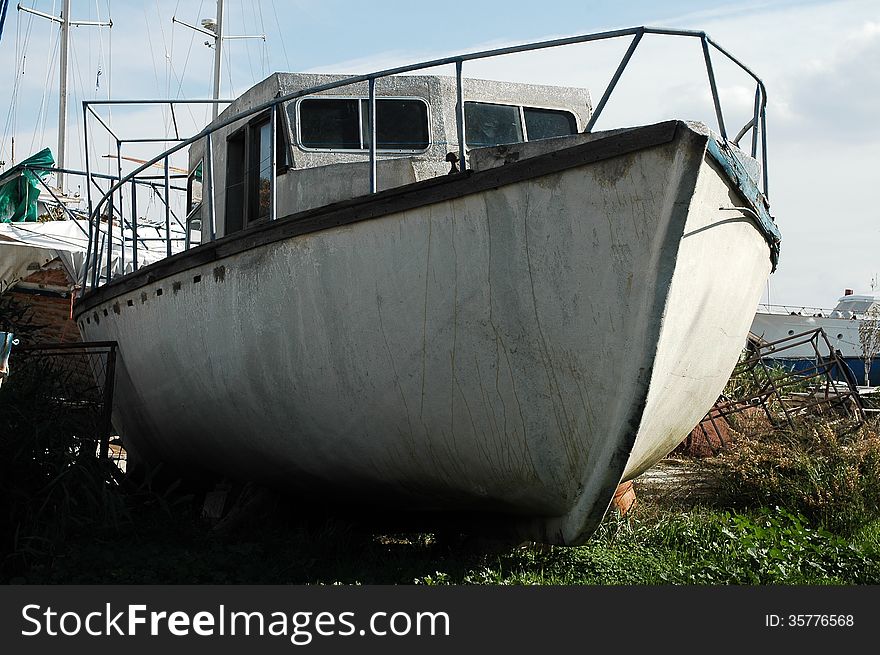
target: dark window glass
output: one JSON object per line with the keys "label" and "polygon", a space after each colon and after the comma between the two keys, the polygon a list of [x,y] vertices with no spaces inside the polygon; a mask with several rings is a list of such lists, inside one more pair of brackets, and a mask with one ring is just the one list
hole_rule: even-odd
{"label": "dark window glass", "polygon": [[187,215],[186,217],[187,229],[190,234],[191,243],[196,243],[199,241],[193,233],[195,231],[201,230],[202,201],[203,171],[203,163],[201,160],[192,172],[188,175],[187,186]]}
{"label": "dark window glass", "polygon": [[227,141],[226,174],[225,229],[225,234],[229,234],[242,229],[244,225],[245,193],[245,131],[241,130],[230,137]]}
{"label": "dark window glass", "polygon": [[[299,113],[301,142],[304,147],[358,150],[367,149],[370,143],[369,104],[367,100],[341,99],[310,99],[301,101]],[[429,146],[428,106],[422,101],[408,99],[377,99],[377,132],[379,149],[390,150],[423,150]]]}
{"label": "dark window glass", "polygon": [[519,142],[523,141],[522,129],[520,119],[519,106],[472,102],[466,102],[464,106],[465,114],[466,140],[467,146],[478,147],[492,146]]}
{"label": "dark window glass", "polygon": [[359,130],[359,105],[356,99],[317,99],[311,98],[303,100],[300,104],[300,133],[303,146],[313,148],[361,149]]}
{"label": "dark window glass", "polygon": [[854,312],[861,313],[865,313],[875,301],[847,301],[842,309],[847,310]]}
{"label": "dark window glass", "polygon": [[254,158],[250,168],[254,185],[256,191],[254,217],[250,220],[257,220],[268,217],[270,209],[271,163],[271,123],[268,121],[253,128],[254,144],[252,151]]}
{"label": "dark window glass", "polygon": [[284,119],[284,115],[279,111],[277,115],[276,134],[276,174],[284,174],[290,166],[289,148],[287,137],[287,129]]}
{"label": "dark window glass", "polygon": [[574,115],[566,111],[532,108],[525,107],[524,110],[527,138],[530,141],[561,136],[571,135],[577,133],[577,124]]}
{"label": "dark window glass", "polygon": [[203,163],[201,160],[189,175],[187,179],[187,213],[191,212],[195,207],[201,203],[202,198]]}
{"label": "dark window glass", "polygon": [[[423,150],[429,146],[427,105],[423,102],[410,99],[376,99],[378,119],[377,124],[378,149],[390,150]],[[370,143],[369,114],[369,101],[361,100],[364,148],[368,148]]]}

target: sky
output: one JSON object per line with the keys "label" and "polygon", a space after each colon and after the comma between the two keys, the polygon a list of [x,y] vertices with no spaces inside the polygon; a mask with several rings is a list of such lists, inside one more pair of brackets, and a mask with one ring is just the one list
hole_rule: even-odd
{"label": "sky", "polygon": [[[772,275],[761,301],[784,305],[831,307],[846,287],[866,294],[880,271],[880,163],[880,4],[879,0],[702,2],[688,1],[475,1],[225,0],[224,33],[259,37],[225,41],[221,96],[233,98],[274,71],[361,73],[470,51],[640,25],[703,30],[753,70],[766,83],[769,199],[783,237],[779,269]],[[210,98],[214,52],[203,44],[207,37],[171,19],[195,25],[216,15],[216,0],[72,0],[71,18],[80,21],[113,21],[113,28],[84,26],[71,29],[71,56],[68,167],[82,167],[82,99]],[[47,19],[25,14],[11,5],[0,44],[0,84],[7,90],[0,105],[0,159],[8,165],[57,142],[58,26]],[[645,124],[671,118],[700,120],[717,129],[699,43],[696,39],[645,37],[595,129]],[[617,40],[465,65],[465,76],[587,87],[596,103],[629,42]],[[749,120],[755,85],[744,73],[715,57],[715,70],[728,132],[734,132]],[[174,128],[167,108],[98,109],[121,137],[132,137],[149,125],[151,138],[166,138]],[[195,134],[208,117],[205,106],[185,106],[174,115],[182,133]],[[111,141],[91,140],[90,157],[110,167]],[[60,13],[61,0],[22,0],[20,4],[51,15]],[[124,155],[145,158],[158,152],[155,145],[127,148]],[[436,73],[454,74],[451,66]],[[179,157],[171,164],[186,166]]]}

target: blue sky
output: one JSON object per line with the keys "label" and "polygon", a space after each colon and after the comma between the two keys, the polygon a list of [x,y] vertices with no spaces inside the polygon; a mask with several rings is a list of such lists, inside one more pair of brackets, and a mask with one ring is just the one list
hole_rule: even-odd
{"label": "blue sky", "polygon": [[[704,30],[750,66],[767,83],[771,208],[784,234],[780,265],[769,286],[769,299],[775,303],[832,306],[845,287],[869,292],[871,280],[880,270],[880,205],[874,195],[880,173],[876,160],[880,145],[880,7],[878,0],[711,2],[575,1],[466,1],[227,0],[226,34],[265,34],[268,39],[228,41],[222,95],[237,95],[274,70],[364,72],[465,51],[644,24]],[[215,14],[216,0],[73,0],[72,17],[80,20],[113,19],[114,29],[83,27],[73,30],[70,166],[82,159],[80,102],[83,98],[208,97],[211,89],[212,51],[203,45],[205,37],[171,21],[172,16],[192,24]],[[16,136],[16,161],[46,145],[55,149],[57,118],[57,26],[16,11],[12,5],[0,46],[0,82],[7,91],[0,106],[0,159],[12,162],[11,137]],[[700,119],[715,127],[699,46],[671,39],[651,44],[645,39],[596,129],[674,118]],[[627,44],[623,42],[556,52],[529,59],[519,56],[465,69],[465,75],[588,87],[596,101]],[[746,77],[719,63],[716,71],[725,112],[738,127],[747,118],[754,92]],[[154,124],[160,137],[171,127],[168,114],[119,111],[111,117],[121,134],[142,124]],[[60,12],[61,0],[22,0],[22,4],[50,14]],[[201,127],[205,109],[191,109],[177,117],[189,128]],[[104,150],[99,143],[91,153],[98,158]]]}

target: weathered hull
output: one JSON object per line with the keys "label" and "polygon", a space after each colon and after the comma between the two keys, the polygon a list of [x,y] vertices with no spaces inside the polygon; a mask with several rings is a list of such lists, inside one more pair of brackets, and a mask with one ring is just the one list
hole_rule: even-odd
{"label": "weathered hull", "polygon": [[[289,219],[289,227],[274,224],[244,246],[233,236],[171,259],[172,267],[141,271],[138,279],[109,286],[80,301],[77,321],[88,338],[120,342],[115,423],[129,445],[145,458],[199,466],[240,478],[402,508],[504,516],[500,524],[518,536],[565,545],[584,541],[602,518],[620,481],[635,476],[679,444],[717,398],[743,346],[754,308],[771,267],[767,242],[749,219],[718,208],[743,204],[706,151],[708,137],[676,123],[668,136],[640,147],[638,133],[615,150],[599,141],[581,147],[564,167],[539,159],[421,188],[424,198],[392,194],[350,210],[373,216],[334,220],[332,211],[322,218]],[[318,228],[265,239],[271,230],[292,229],[311,220]]]}

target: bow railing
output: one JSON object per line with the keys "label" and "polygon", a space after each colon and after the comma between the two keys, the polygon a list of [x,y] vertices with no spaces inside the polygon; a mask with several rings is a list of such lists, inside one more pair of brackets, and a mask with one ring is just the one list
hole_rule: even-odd
{"label": "bow railing", "polygon": [[[751,131],[750,155],[761,163],[763,195],[768,196],[766,117],[767,94],[763,81],[740,61],[702,31],[647,27],[642,26],[506,47],[441,58],[346,78],[281,95],[231,116],[214,121],[194,136],[182,139],[177,131],[174,139],[117,139],[118,161],[122,161],[121,144],[125,142],[178,141],[175,145],[136,168],[119,179],[93,204],[92,186],[87,184],[90,221],[89,247],[82,273],[82,285],[96,287],[111,280],[110,252],[105,266],[102,243],[112,244],[113,219],[106,220],[107,235],[104,239],[101,217],[104,213],[111,217],[121,209],[122,189],[152,166],[162,164],[164,168],[166,255],[173,255],[172,216],[169,199],[171,190],[170,156],[204,139],[203,203],[207,217],[201,226],[200,242],[215,240],[216,192],[214,182],[214,136],[216,132],[249,117],[268,111],[271,117],[269,196],[269,221],[278,218],[276,197],[277,135],[280,106],[295,99],[360,83],[368,84],[369,174],[370,193],[378,190],[377,168],[376,81],[383,78],[449,65],[455,66],[456,88],[456,125],[458,158],[462,172],[467,169],[464,110],[463,69],[465,63],[508,55],[613,39],[631,37],[630,43],[595,108],[584,130],[590,133],[604,110],[619,81],[645,36],[652,35],[693,38],[699,40],[711,93],[718,132],[723,139],[738,146],[742,138]],[[755,81],[754,105],[751,118],[730,138],[724,118],[712,58],[713,52],[722,56],[737,66]],[[233,100],[203,100],[154,99],[122,101],[84,101],[87,175],[91,172],[88,154],[88,112],[113,134],[111,129],[91,108],[97,105],[130,104],[134,105],[167,104],[171,106],[190,103],[229,103]],[[132,261],[137,267],[138,227],[136,206],[131,206],[131,220],[121,222],[121,227],[128,225],[131,232]],[[181,223],[186,236],[178,239],[186,249],[191,246],[188,229]],[[131,193],[131,204],[136,205],[137,193]]]}

